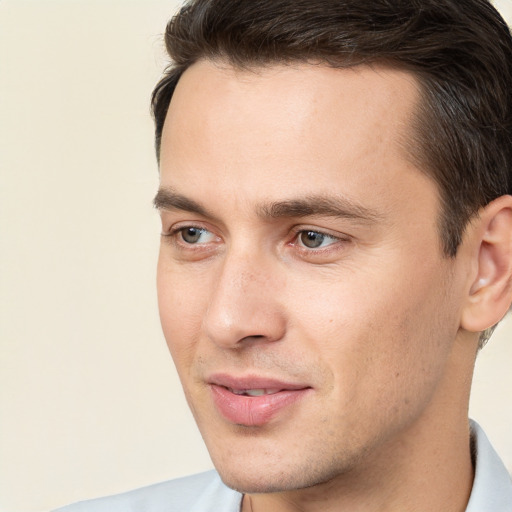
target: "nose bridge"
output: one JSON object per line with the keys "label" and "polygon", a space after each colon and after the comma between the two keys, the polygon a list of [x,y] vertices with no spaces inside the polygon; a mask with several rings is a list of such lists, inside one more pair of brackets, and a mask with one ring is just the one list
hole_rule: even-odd
{"label": "nose bridge", "polygon": [[262,254],[245,250],[236,253],[232,251],[228,253],[223,261],[211,293],[209,305],[204,321],[204,325],[207,336],[215,343],[227,347],[235,347],[245,340],[257,338],[261,340],[275,341],[283,337],[285,325],[284,313],[279,303],[279,288],[284,286],[283,281],[275,275],[278,269]]}

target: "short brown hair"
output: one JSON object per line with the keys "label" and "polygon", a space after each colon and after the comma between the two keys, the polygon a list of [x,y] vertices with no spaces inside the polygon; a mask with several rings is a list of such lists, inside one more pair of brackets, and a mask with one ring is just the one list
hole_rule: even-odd
{"label": "short brown hair", "polygon": [[152,109],[156,126],[156,150],[159,157],[162,131],[167,111],[177,82],[187,68],[200,59],[222,60],[239,69],[297,62],[320,62],[333,67],[345,67],[376,63],[388,64],[411,72],[417,77],[422,93],[422,101],[415,118],[409,145],[413,156],[422,170],[432,177],[438,185],[442,205],[439,222],[442,245],[446,256],[455,256],[468,221],[482,207],[499,196],[512,193],[512,37],[506,24],[488,0],[190,0],[167,25],[165,36],[167,50],[173,62],[153,92]]}

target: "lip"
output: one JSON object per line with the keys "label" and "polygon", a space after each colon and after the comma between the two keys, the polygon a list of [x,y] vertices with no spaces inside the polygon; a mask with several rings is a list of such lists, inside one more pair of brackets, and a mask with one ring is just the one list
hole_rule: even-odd
{"label": "lip", "polygon": [[[313,389],[307,384],[285,382],[278,379],[255,376],[236,377],[223,374],[217,374],[208,379],[213,401],[217,409],[224,418],[234,424],[246,426],[262,426],[303,398]],[[254,389],[280,390],[271,394],[256,396],[248,396],[234,393]]]}

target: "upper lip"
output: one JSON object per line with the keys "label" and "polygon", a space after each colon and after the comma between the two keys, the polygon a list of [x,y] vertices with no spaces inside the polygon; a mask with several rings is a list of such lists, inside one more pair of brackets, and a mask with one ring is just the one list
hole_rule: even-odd
{"label": "upper lip", "polygon": [[235,390],[271,389],[288,390],[300,390],[312,387],[306,384],[290,382],[279,379],[253,375],[239,376],[235,376],[227,374],[212,374],[206,381],[211,385],[216,385]]}

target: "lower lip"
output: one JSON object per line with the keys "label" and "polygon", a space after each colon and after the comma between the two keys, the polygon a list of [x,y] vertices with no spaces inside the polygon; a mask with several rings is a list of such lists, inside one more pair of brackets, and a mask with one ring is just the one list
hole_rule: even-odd
{"label": "lower lip", "polygon": [[311,390],[308,388],[293,390],[285,390],[272,394],[252,397],[244,395],[238,395],[232,392],[223,386],[211,385],[213,400],[217,408],[224,418],[235,424],[246,426],[261,426],[267,423],[275,416],[284,409],[293,404],[305,396]]}

